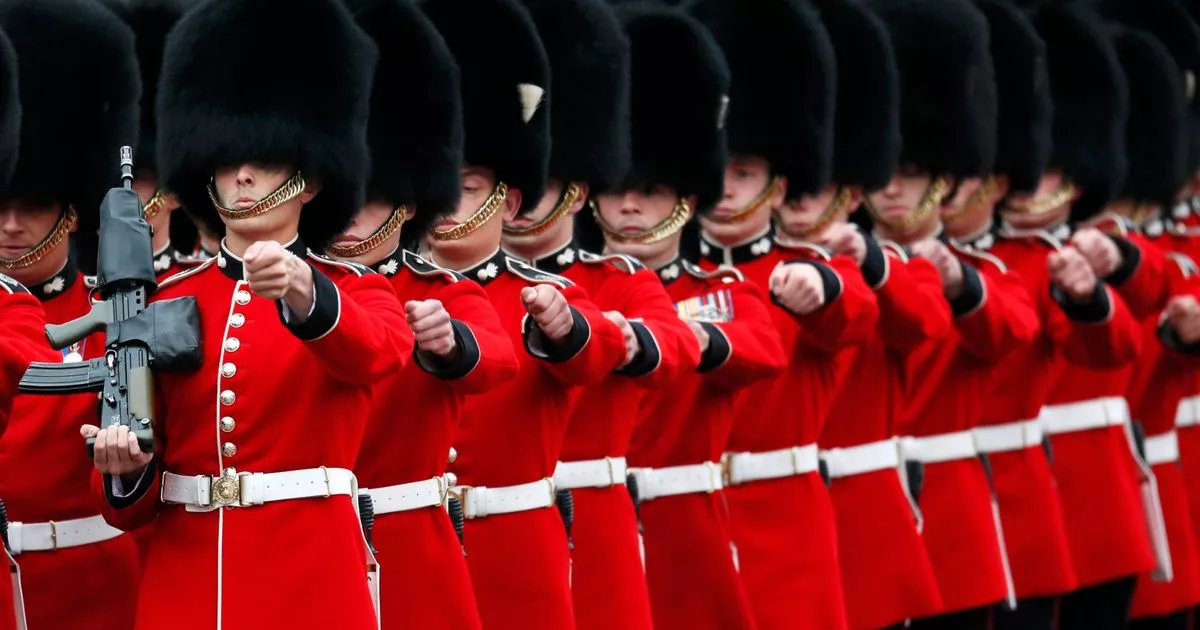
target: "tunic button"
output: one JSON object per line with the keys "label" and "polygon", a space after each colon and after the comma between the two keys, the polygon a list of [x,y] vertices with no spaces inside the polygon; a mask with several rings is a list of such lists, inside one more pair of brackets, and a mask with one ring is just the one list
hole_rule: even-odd
{"label": "tunic button", "polygon": [[217,263],[220,268],[224,269],[227,265],[226,260],[224,256],[218,255],[217,259]]}
{"label": "tunic button", "polygon": [[223,432],[228,433],[233,431],[236,425],[236,424],[233,418],[228,416],[220,418],[220,427]]}
{"label": "tunic button", "polygon": [[235,375],[237,370],[235,364],[231,363],[225,363],[222,367],[222,376],[226,378],[231,378]]}
{"label": "tunic button", "polygon": [[236,352],[240,347],[240,340],[236,338],[228,338],[225,343],[225,349],[230,352]]}
{"label": "tunic button", "polygon": [[221,404],[225,406],[229,406],[233,404],[236,400],[236,395],[231,390],[225,390],[220,393],[220,400]]}
{"label": "tunic button", "polygon": [[453,463],[457,460],[458,454],[455,448],[451,447],[449,450],[448,463]]}
{"label": "tunic button", "polygon": [[224,443],[222,448],[222,452],[225,457],[232,457],[237,453],[237,448],[235,444],[231,442]]}
{"label": "tunic button", "polygon": [[230,319],[230,325],[234,328],[238,328],[245,324],[245,316],[240,313],[234,313]]}
{"label": "tunic button", "polygon": [[246,305],[250,300],[250,294],[246,291],[240,290],[235,293],[235,300],[237,304],[242,305]]}

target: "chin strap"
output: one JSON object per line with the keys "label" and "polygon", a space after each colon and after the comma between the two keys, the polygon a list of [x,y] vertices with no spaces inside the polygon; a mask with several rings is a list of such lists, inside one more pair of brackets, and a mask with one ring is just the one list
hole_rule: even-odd
{"label": "chin strap", "polygon": [[69,205],[65,211],[61,213],[53,229],[41,242],[24,255],[14,259],[0,258],[0,269],[11,271],[27,268],[39,262],[51,251],[68,238],[69,234],[77,227],[78,220],[76,210],[73,205]]}
{"label": "chin strap", "polygon": [[688,221],[692,210],[690,203],[686,199],[678,198],[674,207],[666,219],[656,225],[634,234],[626,234],[617,230],[604,220],[595,202],[589,202],[596,222],[610,240],[620,244],[649,244],[661,241],[679,232]]}
{"label": "chin strap", "polygon": [[535,236],[545,232],[564,217],[568,215],[571,208],[582,195],[582,188],[575,183],[569,183],[552,212],[544,219],[530,226],[524,227],[518,227],[505,224],[502,231],[506,234],[516,236]]}
{"label": "chin strap", "polygon": [[458,240],[472,233],[491,219],[496,213],[507,198],[508,188],[504,182],[496,182],[492,192],[484,204],[471,215],[467,220],[452,228],[440,231],[433,231],[430,235],[432,239],[439,241],[451,241]]}
{"label": "chin strap", "polygon": [[273,192],[249,208],[239,210],[228,208],[222,205],[217,194],[215,186],[215,180],[209,180],[208,193],[213,206],[223,218],[234,220],[255,217],[265,214],[301,194],[305,189],[306,183],[301,173],[297,172]]}
{"label": "chin strap", "polygon": [[950,192],[951,187],[949,178],[938,176],[928,185],[921,199],[915,207],[898,220],[890,219],[876,209],[869,198],[865,198],[864,202],[873,219],[883,224],[892,230],[902,233],[906,233],[921,225],[930,216],[939,209],[946,195]]}
{"label": "chin strap", "polygon": [[345,246],[331,245],[327,248],[327,254],[339,258],[354,258],[362,255],[378,247],[399,231],[409,216],[407,208],[402,205],[394,208],[387,221],[376,230],[371,236],[354,244]]}

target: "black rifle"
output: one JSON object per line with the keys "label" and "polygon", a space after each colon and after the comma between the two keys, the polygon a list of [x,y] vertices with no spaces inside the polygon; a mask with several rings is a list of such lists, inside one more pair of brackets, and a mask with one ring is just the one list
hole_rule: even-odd
{"label": "black rifle", "polygon": [[[199,312],[194,297],[180,298],[148,305],[149,296],[157,289],[150,225],[145,221],[142,204],[132,188],[133,173],[132,149],[126,145],[120,149],[121,186],[109,190],[101,204],[97,280],[101,301],[93,303],[89,314],[64,324],[45,326],[49,345],[61,350],[99,331],[106,330],[105,355],[80,363],[32,363],[18,385],[21,393],[61,395],[100,391],[99,425],[102,430],[114,424],[126,425],[136,435],[142,452],[153,452],[154,391],[152,370],[183,371],[200,366]],[[89,457],[94,449],[94,437],[87,440]]]}

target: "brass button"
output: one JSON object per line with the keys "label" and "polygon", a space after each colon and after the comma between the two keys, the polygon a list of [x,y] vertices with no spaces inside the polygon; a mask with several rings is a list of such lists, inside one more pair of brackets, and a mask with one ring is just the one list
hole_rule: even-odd
{"label": "brass button", "polygon": [[219,399],[220,398],[221,405],[228,406],[232,405],[236,401],[236,397],[235,393],[229,390],[225,390],[220,393]]}
{"label": "brass button", "polygon": [[245,321],[245,316],[240,313],[234,313],[230,318],[229,322],[231,327],[235,328],[239,328],[244,325]]}
{"label": "brass button", "polygon": [[445,475],[445,480],[447,487],[452,488],[457,485],[457,477],[454,473],[448,472]]}
{"label": "brass button", "polygon": [[230,337],[225,342],[225,347],[226,351],[231,352],[236,352],[240,347],[240,339]]}
{"label": "brass button", "polygon": [[234,298],[237,304],[242,305],[246,305],[250,300],[250,296],[249,292],[242,290],[238,290],[235,294]]}
{"label": "brass button", "polygon": [[237,448],[235,444],[231,442],[225,442],[222,447],[222,452],[225,457],[233,457],[237,452]]}
{"label": "brass button", "polygon": [[458,454],[455,448],[451,447],[449,450],[448,463],[453,463],[457,460]]}
{"label": "brass button", "polygon": [[231,378],[235,375],[237,370],[235,364],[231,363],[225,363],[222,367],[221,372],[223,377],[227,378]]}
{"label": "brass button", "polygon": [[223,432],[228,433],[233,431],[236,425],[235,420],[231,417],[225,416],[220,419],[220,427]]}

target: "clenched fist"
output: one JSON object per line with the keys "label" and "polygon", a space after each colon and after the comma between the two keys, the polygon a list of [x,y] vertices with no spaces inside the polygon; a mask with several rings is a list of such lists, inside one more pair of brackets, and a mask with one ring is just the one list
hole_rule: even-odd
{"label": "clenched fist", "polygon": [[1200,342],[1200,305],[1195,298],[1189,295],[1173,297],[1168,303],[1165,312],[1168,321],[1182,342],[1189,345]]}
{"label": "clenched fist", "polygon": [[1049,279],[1052,285],[1057,287],[1067,294],[1074,302],[1088,302],[1094,294],[1098,279],[1092,267],[1078,250],[1069,247],[1053,253],[1048,258]]}
{"label": "clenched fist", "polygon": [[711,339],[709,334],[699,322],[689,318],[681,317],[682,320],[686,322],[697,339],[700,347],[700,351],[702,355],[709,349]]}
{"label": "clenched fist", "polygon": [[772,271],[769,281],[770,290],[777,300],[788,310],[800,315],[805,315],[815,311],[825,304],[825,290],[824,281],[816,267],[812,265],[800,263],[787,264],[781,263]]}
{"label": "clenched fist", "polygon": [[915,255],[926,259],[933,263],[941,278],[945,296],[949,299],[957,298],[962,292],[964,283],[962,264],[944,243],[935,239],[930,239],[913,244],[911,249]]}
{"label": "clenched fist", "polygon": [[1105,278],[1112,274],[1123,262],[1120,250],[1110,237],[1095,228],[1082,228],[1073,234],[1069,241],[1083,256],[1098,277]]}
{"label": "clenched fist", "polygon": [[552,341],[557,342],[566,338],[572,331],[574,324],[573,317],[566,299],[556,287],[548,284],[539,284],[534,286],[524,288],[521,292],[520,296],[525,309],[543,333]]}
{"label": "clenched fist", "polygon": [[130,486],[136,483],[136,478],[153,458],[153,453],[144,453],[140,449],[136,435],[123,425],[112,425],[102,430],[94,425],[82,425],[79,434],[85,439],[95,437],[94,454],[94,464],[97,470],[103,474],[122,477],[124,483]]}
{"label": "clenched fist", "polygon": [[861,232],[853,225],[848,223],[836,223],[829,226],[818,239],[818,243],[836,255],[845,255],[853,258],[860,266],[866,256],[867,250],[865,238]]}
{"label": "clenched fist", "polygon": [[414,334],[414,340],[419,350],[445,358],[452,356],[458,348],[450,316],[440,301],[435,300],[409,301],[405,304],[407,321]]}
{"label": "clenched fist", "polygon": [[615,311],[606,311],[601,314],[621,330],[624,338],[626,354],[625,360],[620,367],[622,368],[630,364],[637,355],[640,349],[639,342],[632,326],[622,313]]}

